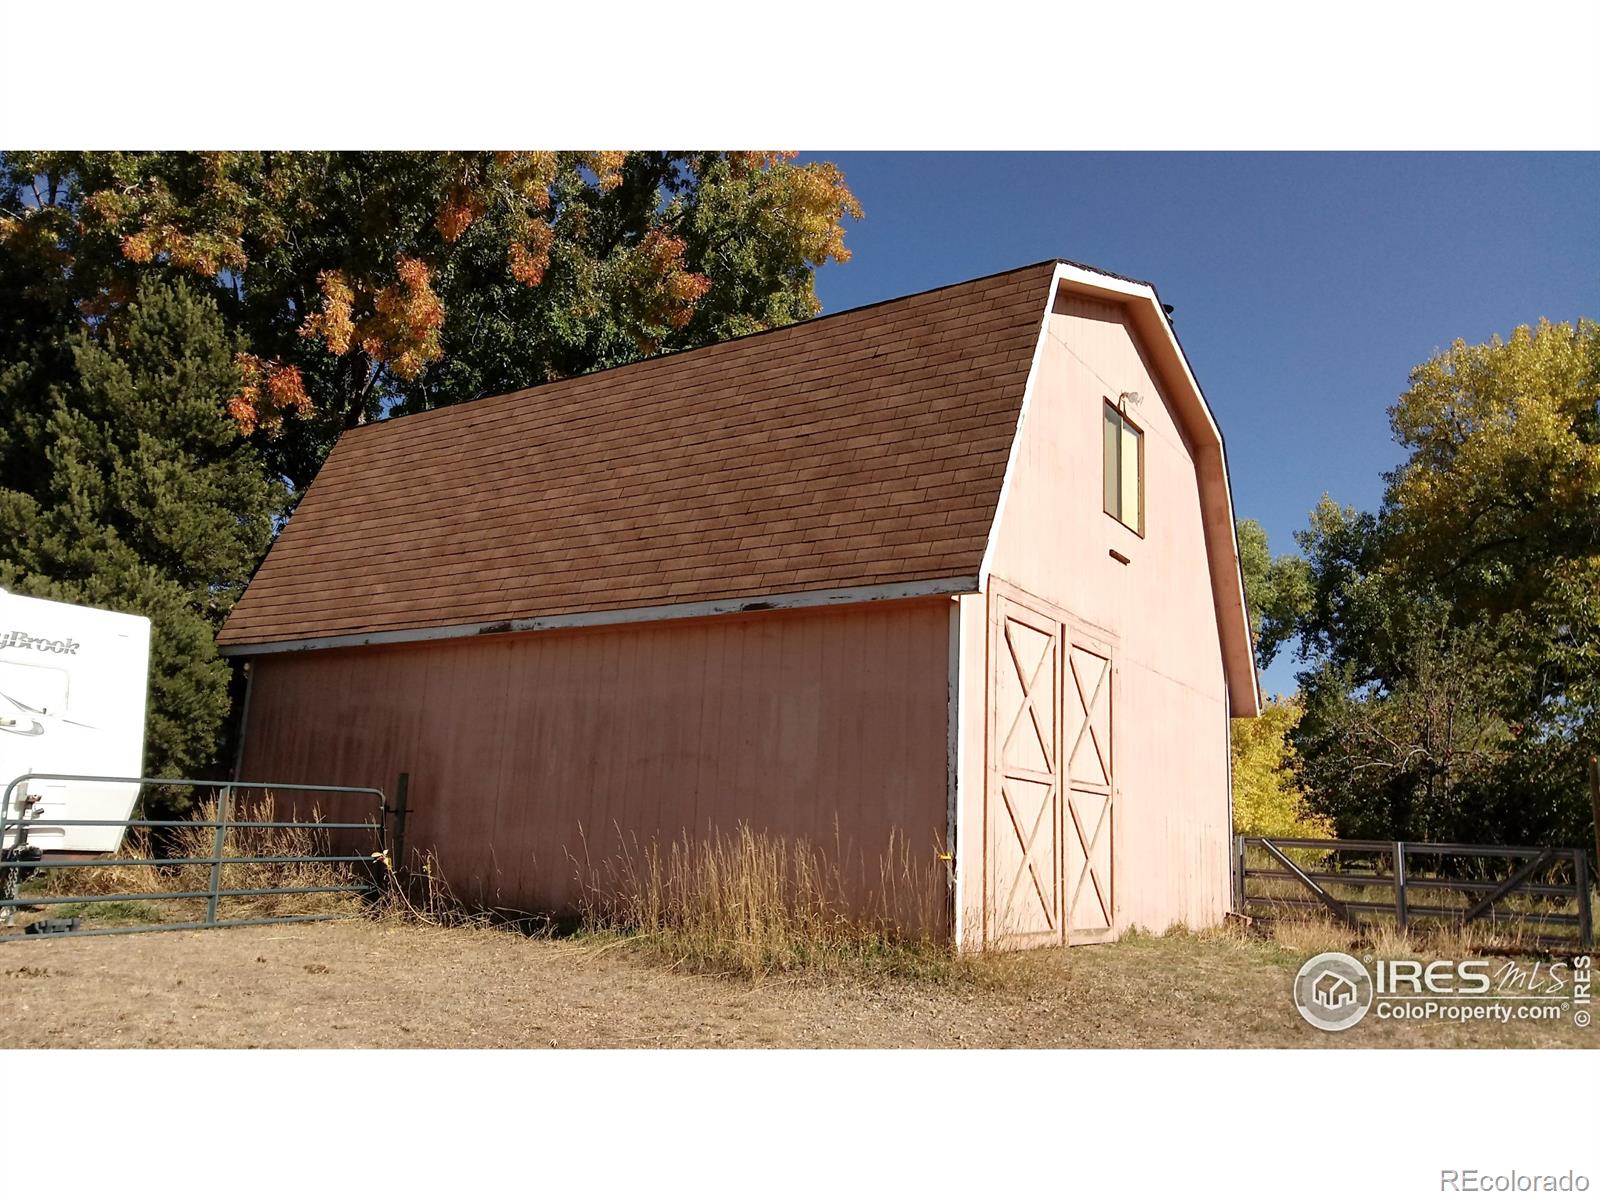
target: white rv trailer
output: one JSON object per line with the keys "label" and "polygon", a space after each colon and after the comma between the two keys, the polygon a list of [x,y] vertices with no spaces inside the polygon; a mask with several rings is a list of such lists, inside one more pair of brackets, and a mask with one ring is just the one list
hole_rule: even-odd
{"label": "white rv trailer", "polygon": [[[135,777],[142,772],[150,630],[149,618],[15,595],[0,589],[0,789],[27,773]],[[16,788],[4,813],[0,852],[17,842],[16,818],[27,812],[26,842],[44,853],[116,851],[124,834],[123,826],[51,826],[50,819],[128,821],[138,795],[138,785],[31,779]]]}

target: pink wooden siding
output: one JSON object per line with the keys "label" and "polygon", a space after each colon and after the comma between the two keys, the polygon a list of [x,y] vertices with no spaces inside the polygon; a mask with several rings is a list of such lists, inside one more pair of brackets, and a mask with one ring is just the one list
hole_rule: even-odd
{"label": "pink wooden siding", "polygon": [[[1055,303],[990,557],[992,592],[1012,585],[1062,612],[1070,640],[1114,645],[1110,700],[1116,711],[1114,802],[1109,863],[1101,864],[1115,880],[1115,931],[1137,925],[1161,931],[1176,920],[1199,926],[1219,921],[1227,905],[1229,828],[1226,739],[1226,689],[1195,455],[1118,304],[1064,293]],[[1128,412],[1145,434],[1145,537],[1103,513],[1103,404],[1135,391],[1144,398]],[[963,719],[958,845],[964,941],[974,943],[973,921],[984,912],[982,849],[986,786],[982,739]],[[982,608],[963,602],[961,684],[963,704],[996,705],[995,666],[982,634]],[[1067,903],[1083,875],[1067,863]],[[1070,810],[1063,808],[1064,845],[1074,847]]]}
{"label": "pink wooden siding", "polygon": [[410,846],[435,851],[456,893],[468,899],[523,908],[563,906],[574,897],[574,856],[601,859],[615,851],[618,828],[641,841],[749,822],[756,829],[835,845],[872,875],[892,833],[908,840],[914,858],[934,869],[946,834],[949,598],[270,656],[255,660],[242,776],[392,787],[400,771],[411,772]]}

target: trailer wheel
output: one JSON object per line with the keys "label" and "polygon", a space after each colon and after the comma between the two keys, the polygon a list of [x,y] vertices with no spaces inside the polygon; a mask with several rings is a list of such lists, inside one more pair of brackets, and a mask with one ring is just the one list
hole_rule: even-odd
{"label": "trailer wheel", "polygon": [[0,928],[10,927],[14,921],[16,910],[14,902],[20,880],[20,869],[8,864],[0,873]]}
{"label": "trailer wheel", "polygon": [[20,885],[35,873],[38,868],[33,865],[43,857],[39,848],[25,845],[0,850],[0,927],[10,927],[13,923],[19,906],[16,902]]}

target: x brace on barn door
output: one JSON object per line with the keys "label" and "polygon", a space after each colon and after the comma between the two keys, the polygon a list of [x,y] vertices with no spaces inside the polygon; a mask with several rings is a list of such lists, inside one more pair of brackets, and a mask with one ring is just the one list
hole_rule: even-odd
{"label": "x brace on barn door", "polygon": [[1026,599],[991,591],[988,636],[987,722],[984,857],[986,943],[1016,946],[1060,944],[1063,939],[1061,919],[1062,773],[1059,755],[1062,622]]}
{"label": "x brace on barn door", "polygon": [[[1054,752],[1053,704],[1042,720],[1039,711],[1040,687],[1052,688],[1058,637],[1049,635],[1036,664],[1029,671],[1018,645],[1017,622],[1008,620],[1003,632],[1010,662],[1022,691],[1022,701],[1001,745],[1010,748],[1025,714],[1045,765],[1041,772],[1013,763],[1002,770],[1001,797],[1014,832],[1020,844],[1026,876],[1031,879],[1040,908],[1050,929],[1056,927],[1054,857],[1045,869],[1052,877],[1048,884],[1040,876],[1037,855],[1040,834],[1059,799],[1059,774]],[[1007,777],[1042,784],[1046,789],[1028,832],[1024,835],[1015,800],[1006,785]],[[1014,911],[1025,874],[1018,870],[1004,904],[1006,911]]]}
{"label": "x brace on barn door", "polygon": [[985,801],[985,939],[989,944],[1017,947],[1107,940],[1115,927],[1113,848],[1115,833],[1112,716],[1114,670],[1110,646],[1078,628],[1064,612],[999,580],[990,580],[987,697],[988,719]]}
{"label": "x brace on barn door", "polygon": [[[1083,639],[1074,638],[1067,654],[1076,705],[1072,714],[1077,724],[1069,762],[1068,817],[1077,842],[1077,855],[1068,857],[1073,869],[1072,889],[1067,909],[1069,941],[1094,940],[1109,935],[1114,925],[1110,831],[1113,820],[1114,793],[1111,733],[1111,658],[1084,644]],[[1084,905],[1086,885],[1092,888],[1092,904]],[[1093,752],[1091,757],[1084,754],[1085,747]],[[1086,836],[1086,823],[1092,828]]]}

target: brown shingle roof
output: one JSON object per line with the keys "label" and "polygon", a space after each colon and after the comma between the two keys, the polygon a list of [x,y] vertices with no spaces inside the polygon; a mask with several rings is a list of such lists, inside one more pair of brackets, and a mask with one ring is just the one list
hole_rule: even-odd
{"label": "brown shingle roof", "polygon": [[695,350],[351,430],[341,438],[218,636],[219,644],[235,646],[976,575],[985,549],[1055,264],[1049,262]]}

